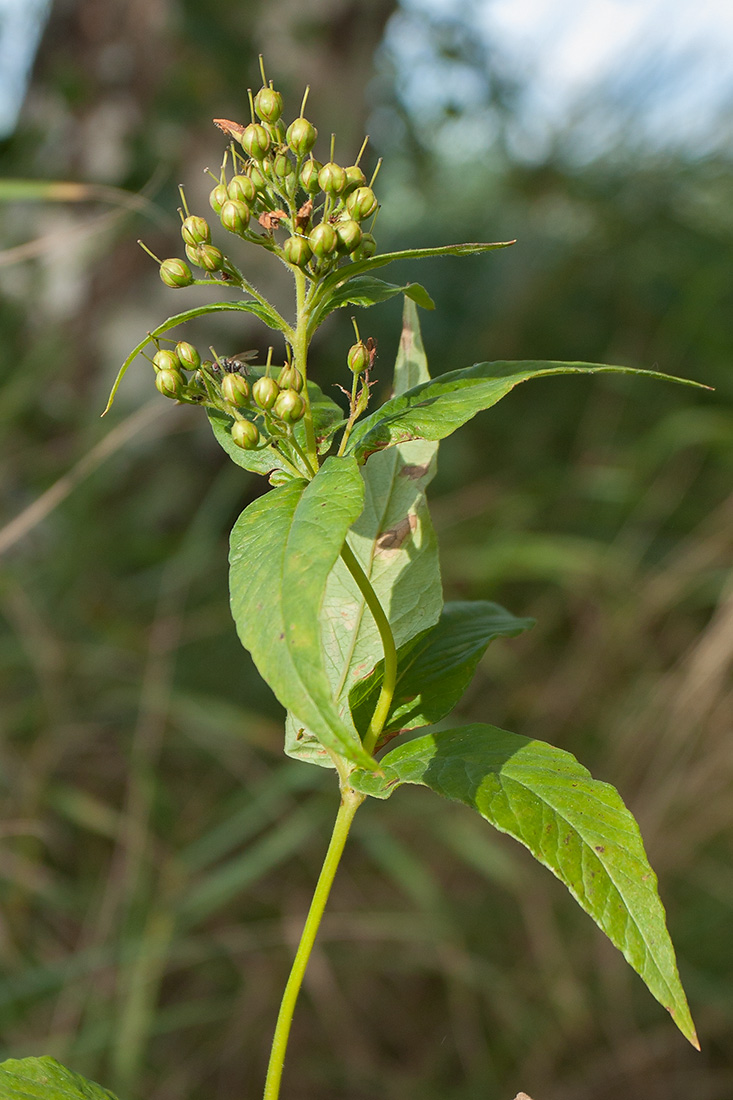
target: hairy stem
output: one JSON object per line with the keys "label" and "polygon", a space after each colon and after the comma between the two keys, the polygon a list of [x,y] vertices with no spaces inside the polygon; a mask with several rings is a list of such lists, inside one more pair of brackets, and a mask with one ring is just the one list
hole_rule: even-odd
{"label": "hairy stem", "polygon": [[347,542],[344,542],[341,552],[341,557],[364,597],[366,603],[373,616],[379,632],[384,651],[384,671],[379,698],[363,740],[364,747],[369,754],[373,753],[388,716],[396,684],[397,658],[394,636],[386,614],[367,576]]}
{"label": "hairy stem", "polygon": [[287,1045],[296,1002],[321,920],[355,813],[365,796],[346,787],[342,792],[341,802],[331,838],[281,1003],[270,1055],[263,1100],[277,1100],[280,1093],[280,1086]]}
{"label": "hairy stem", "polygon": [[314,470],[318,470],[318,461],[311,405],[307,385],[308,324],[309,314],[306,305],[307,282],[305,274],[297,268],[294,274],[296,289],[296,311],[297,321],[292,343],[294,359],[294,364],[301,374],[305,382],[303,392],[306,408],[304,419],[306,438],[306,451],[308,456],[309,464]]}

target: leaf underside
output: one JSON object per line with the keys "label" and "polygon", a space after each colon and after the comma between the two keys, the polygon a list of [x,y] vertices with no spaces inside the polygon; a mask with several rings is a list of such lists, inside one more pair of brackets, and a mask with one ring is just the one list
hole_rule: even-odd
{"label": "leaf underside", "polygon": [[0,1064],[0,1100],[116,1100],[114,1094],[65,1067],[53,1058],[45,1056],[40,1058],[10,1059]]}
{"label": "leaf underside", "polygon": [[283,705],[317,736],[321,745],[367,768],[374,765],[362,746],[349,715],[339,714],[324,666],[319,631],[321,608],[327,579],[339,555],[346,533],[360,514],[363,503],[363,482],[354,458],[329,457],[311,482],[295,480],[265,494],[247,507],[237,521],[231,534],[230,587],[232,613],[242,643],[251,653],[258,670]]}
{"label": "leaf underside", "polygon": [[[383,733],[388,735],[436,723],[449,714],[460,700],[472,679],[479,661],[491,641],[499,637],[513,637],[535,625],[533,619],[516,617],[495,603],[484,601],[456,601],[445,604],[438,623],[432,628],[406,644],[399,650],[397,681],[392,704]],[[382,681],[384,661],[380,661],[369,677],[355,685],[350,695],[350,706],[357,729],[365,730],[377,701]]]}
{"label": "leaf underside", "polygon": [[[420,441],[391,449],[360,469],[365,491],[365,508],[347,538],[387,613],[398,647],[437,622],[443,604],[437,541],[428,512],[424,491],[435,473],[436,443]],[[370,672],[383,657],[383,647],[376,625],[354,580],[339,559],[329,577],[323,606],[321,635],[327,673],[339,712],[350,719],[349,694],[354,684]],[[395,391],[399,393],[429,377],[414,303],[406,299],[402,335],[395,370]],[[327,767],[333,764],[310,728],[289,715],[286,724],[286,754]]]}
{"label": "leaf underside", "polygon": [[381,760],[382,776],[356,771],[350,780],[356,788],[375,797],[386,798],[402,783],[421,784],[449,799],[465,803],[501,831],[514,837],[559,878],[641,977],[655,998],[665,1007],[690,1043],[699,1048],[666,926],[664,909],[658,894],[656,876],[648,862],[637,823],[613,786],[594,780],[569,752],[487,725],[477,724],[419,737],[387,753]]}

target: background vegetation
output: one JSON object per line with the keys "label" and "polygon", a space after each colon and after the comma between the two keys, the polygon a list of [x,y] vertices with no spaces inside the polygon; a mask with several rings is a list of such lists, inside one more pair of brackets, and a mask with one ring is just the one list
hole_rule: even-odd
{"label": "background vegetation", "polygon": [[[467,27],[423,18],[426,66],[447,94],[418,107],[392,46],[401,15],[394,0],[321,0],[307,9],[285,0],[226,5],[205,0],[56,0],[18,132],[1,146],[2,176],[79,181],[78,202],[9,202],[0,210],[3,502],[0,663],[2,681],[0,937],[2,1056],[51,1053],[131,1100],[221,1100],[258,1095],[276,1008],[335,808],[332,776],[282,758],[281,714],[238,644],[227,608],[226,540],[233,518],[262,487],[226,461],[201,419],[158,398],[145,369],[132,370],[110,418],[98,420],[114,372],[130,346],[158,320],[197,299],[198,291],[167,292],[134,239],[142,235],[157,254],[179,254],[176,183],[185,181],[192,208],[204,211],[204,168],[222,155],[211,116],[242,117],[260,49],[292,109],[311,82],[310,115],[348,161],[368,127],[387,162],[381,176],[380,247],[519,237],[512,251],[398,272],[425,283],[439,306],[423,323],[433,373],[482,359],[531,357],[619,362],[685,374],[717,387],[713,396],[631,380],[555,379],[531,383],[446,445],[432,499],[449,597],[492,598],[539,621],[529,636],[491,648],[459,717],[493,723],[561,745],[618,788],[639,819],[660,884],[704,1052],[692,1051],[613,950],[552,877],[470,814],[410,791],[359,816],[297,1017],[285,1088],[300,1100],[508,1100],[522,1087],[537,1100],[727,1100],[733,1091],[732,790],[733,589],[731,225],[726,156],[652,151],[636,142],[632,116],[605,153],[585,161],[567,133],[530,160],[511,153],[518,83]],[[361,332],[379,338],[379,377],[388,381],[400,324],[397,304],[363,315]],[[226,354],[267,344],[260,329],[216,321],[191,333]],[[351,324],[335,318],[315,354],[324,386],[340,377]],[[472,72],[480,97],[468,105],[452,94],[452,79]],[[141,190],[149,205],[134,213],[109,188]],[[271,269],[252,273],[277,293]]]}

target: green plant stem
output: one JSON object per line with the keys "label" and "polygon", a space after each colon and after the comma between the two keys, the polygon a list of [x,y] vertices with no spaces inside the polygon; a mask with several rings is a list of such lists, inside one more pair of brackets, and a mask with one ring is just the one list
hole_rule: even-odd
{"label": "green plant stem", "polygon": [[265,1085],[263,1100],[278,1100],[286,1050],[296,1002],[322,917],[355,813],[365,797],[347,787],[342,790],[342,798],[329,845],[319,877],[281,1003],[273,1040]]}
{"label": "green plant stem", "polygon": [[318,470],[318,458],[314,430],[311,405],[307,385],[308,324],[309,314],[306,304],[307,285],[305,273],[297,268],[294,273],[296,292],[296,310],[297,322],[292,341],[294,364],[301,374],[304,380],[304,393],[306,409],[304,416],[304,420],[306,439],[306,451],[308,456],[309,464],[314,470]]}
{"label": "green plant stem", "polygon": [[379,698],[363,740],[364,747],[369,754],[373,753],[388,716],[396,684],[397,658],[394,636],[386,614],[367,576],[347,542],[344,542],[341,552],[343,561],[359,588],[378,628],[384,651],[384,671]]}

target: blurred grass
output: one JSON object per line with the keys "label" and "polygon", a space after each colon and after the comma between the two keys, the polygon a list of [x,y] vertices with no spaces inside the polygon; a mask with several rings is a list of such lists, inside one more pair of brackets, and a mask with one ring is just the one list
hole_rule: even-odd
{"label": "blurred grass", "polygon": [[[587,358],[679,371],[719,387],[712,397],[641,381],[551,380],[528,384],[444,446],[432,503],[449,597],[496,599],[539,622],[525,637],[491,646],[457,717],[492,722],[564,746],[620,791],[638,816],[661,886],[704,1051],[697,1056],[555,880],[481,821],[416,789],[360,812],[297,1015],[284,1087],[299,1099],[508,1100],[521,1088],[538,1100],[728,1100],[733,1093],[733,959],[731,949],[733,550],[730,271],[733,259],[722,161],[633,161],[619,154],[579,170],[551,157],[540,167],[479,163],[448,182],[440,162],[419,178],[425,193],[422,224],[387,222],[383,246],[520,235],[520,244],[502,256],[427,266],[418,274],[440,306],[424,323],[433,371],[487,358]],[[262,487],[224,462],[204,424],[159,400],[161,416],[114,447],[98,414],[120,353],[172,302],[134,252],[138,226],[118,221],[61,258],[80,279],[75,301],[60,310],[47,255],[5,268],[0,308],[2,499],[6,535],[0,583],[0,782],[4,807],[0,839],[0,1056],[51,1053],[131,1100],[220,1100],[258,1095],[277,1006],[336,806],[332,777],[282,757],[281,713],[236,641],[226,601],[226,540],[233,518]],[[398,309],[385,306],[359,323],[379,339],[378,376],[388,378],[398,333]],[[338,378],[350,323],[344,316],[323,335],[314,360],[327,383]],[[21,246],[49,215],[15,204],[0,211],[3,240]],[[114,422],[121,428],[153,392],[139,367]],[[13,174],[31,175],[34,164],[24,137],[5,151]],[[385,214],[400,185],[400,163],[384,180]],[[186,144],[197,175],[205,139],[192,131]],[[249,342],[250,334],[205,330],[205,340]],[[131,176],[150,168],[146,144]],[[54,490],[50,510],[26,512]]]}

